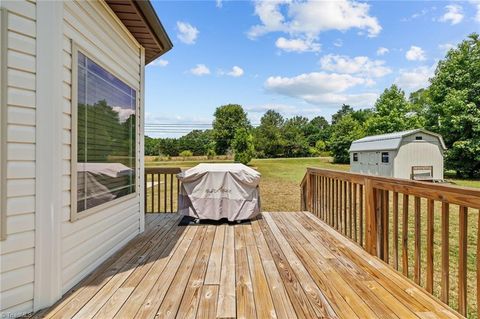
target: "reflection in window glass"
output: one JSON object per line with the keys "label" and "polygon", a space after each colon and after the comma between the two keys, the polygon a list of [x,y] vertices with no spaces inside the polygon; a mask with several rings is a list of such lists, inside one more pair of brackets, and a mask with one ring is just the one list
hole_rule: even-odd
{"label": "reflection in window glass", "polygon": [[382,152],[382,163],[389,163],[389,153],[387,152]]}
{"label": "reflection in window glass", "polygon": [[84,55],[78,52],[78,86],[77,161],[77,213],[135,192],[135,163],[136,91]]}

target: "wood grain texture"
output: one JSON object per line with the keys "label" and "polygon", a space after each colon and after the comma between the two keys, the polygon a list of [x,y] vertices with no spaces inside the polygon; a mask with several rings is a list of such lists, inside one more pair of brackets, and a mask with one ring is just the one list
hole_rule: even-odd
{"label": "wood grain texture", "polygon": [[[392,269],[388,265],[364,251],[358,244],[342,235],[312,214],[303,212],[299,213],[266,213],[249,223],[234,225],[202,225],[178,226],[179,216],[174,214],[150,215],[146,218],[146,232],[135,239],[53,307],[37,313],[33,317],[126,318],[278,318],[282,319],[309,318],[459,318],[458,314],[431,296],[424,290]],[[209,269],[212,277],[207,281]]]}

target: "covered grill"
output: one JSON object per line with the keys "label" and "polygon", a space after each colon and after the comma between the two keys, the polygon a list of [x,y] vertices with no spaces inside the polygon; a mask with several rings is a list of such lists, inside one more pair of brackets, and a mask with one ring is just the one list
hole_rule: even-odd
{"label": "covered grill", "polygon": [[259,189],[260,173],[242,164],[200,164],[177,175],[182,184],[179,194],[178,208],[179,213],[199,219],[219,220],[225,218],[231,221],[236,221],[254,218],[260,211],[260,202]]}

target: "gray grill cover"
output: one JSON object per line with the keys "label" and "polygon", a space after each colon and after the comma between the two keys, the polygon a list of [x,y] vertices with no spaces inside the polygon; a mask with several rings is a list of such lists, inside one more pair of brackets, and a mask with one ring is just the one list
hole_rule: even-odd
{"label": "gray grill cover", "polygon": [[229,221],[243,220],[253,218],[260,213],[259,183],[260,179],[260,173],[242,164],[200,164],[177,175],[182,184],[179,195],[178,207],[181,214],[201,219],[219,220],[226,217]]}

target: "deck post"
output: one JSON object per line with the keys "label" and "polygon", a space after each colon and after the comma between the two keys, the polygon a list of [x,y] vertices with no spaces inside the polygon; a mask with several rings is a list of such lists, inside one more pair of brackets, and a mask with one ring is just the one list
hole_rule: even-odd
{"label": "deck post", "polygon": [[365,196],[366,200],[365,215],[365,226],[366,230],[365,239],[366,246],[365,247],[367,252],[374,256],[378,256],[377,247],[377,237],[378,225],[377,210],[378,206],[377,197],[377,190],[373,187],[373,183],[371,179],[365,177]]}

